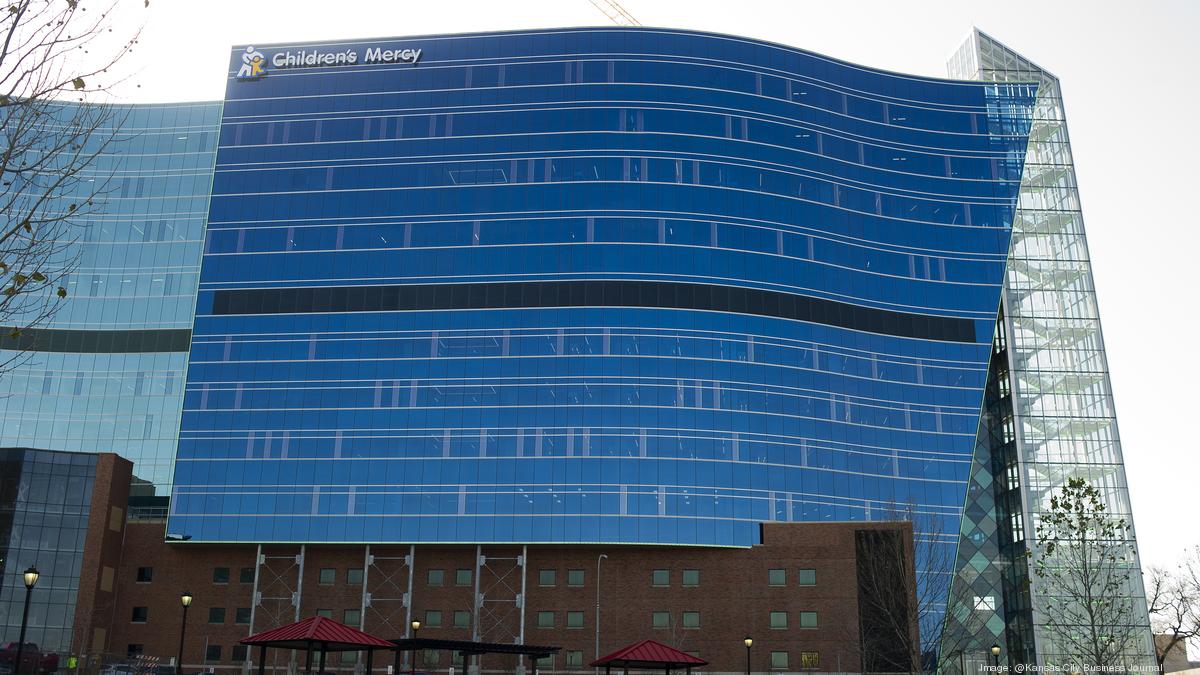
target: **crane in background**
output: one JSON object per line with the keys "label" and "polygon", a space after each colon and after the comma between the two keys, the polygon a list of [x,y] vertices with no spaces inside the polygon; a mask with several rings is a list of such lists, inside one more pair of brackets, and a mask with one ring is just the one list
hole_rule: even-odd
{"label": "crane in background", "polygon": [[616,25],[629,26],[639,26],[643,25],[615,0],[588,0],[611,21]]}

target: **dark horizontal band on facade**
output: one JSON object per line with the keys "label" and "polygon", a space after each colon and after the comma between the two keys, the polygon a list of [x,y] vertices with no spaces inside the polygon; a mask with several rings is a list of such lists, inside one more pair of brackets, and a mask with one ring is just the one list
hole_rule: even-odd
{"label": "dark horizontal band on facade", "polygon": [[77,353],[133,353],[188,352],[190,348],[191,329],[105,330],[89,330],[29,328],[22,330],[14,340],[11,329],[5,329],[0,337],[0,350]]}
{"label": "dark horizontal band on facade", "polygon": [[955,342],[976,342],[975,325],[971,319],[929,316],[858,306],[847,303],[775,291],[718,285],[653,281],[585,280],[575,281],[502,282],[458,284],[392,285],[219,290],[214,293],[213,315],[486,309],[557,307],[631,307],[720,311],[804,321],[902,337]]}

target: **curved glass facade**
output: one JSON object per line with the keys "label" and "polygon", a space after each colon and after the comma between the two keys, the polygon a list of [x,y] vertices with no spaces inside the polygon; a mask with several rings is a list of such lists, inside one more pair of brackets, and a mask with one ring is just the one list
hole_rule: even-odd
{"label": "curved glass facade", "polygon": [[[0,446],[91,452],[113,452],[134,462],[135,496],[169,495],[176,446],[188,349],[221,107],[219,103],[114,106],[82,152],[102,150],[81,177],[86,184],[104,184],[97,208],[79,220],[73,232],[78,238],[63,250],[74,266],[65,284],[68,294],[50,320],[24,332],[19,341],[0,337],[0,363],[11,364],[0,379]],[[62,208],[71,197],[64,194]]]}
{"label": "curved glass facade", "polygon": [[651,29],[579,29],[234,49],[221,127],[168,531],[197,541],[396,542],[603,542],[745,546],[755,544],[762,521],[863,520],[913,509],[927,515],[953,547],[964,501],[1036,86],[945,81],[876,71],[778,45],[719,35]]}

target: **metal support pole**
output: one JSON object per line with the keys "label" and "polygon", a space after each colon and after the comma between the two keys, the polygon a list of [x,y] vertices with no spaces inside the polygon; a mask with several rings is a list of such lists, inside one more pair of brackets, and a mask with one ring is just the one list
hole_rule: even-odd
{"label": "metal support pole", "polygon": [[325,671],[327,648],[327,643],[323,642],[322,641],[319,659],[319,675],[325,675]]}
{"label": "metal support pole", "polygon": [[177,675],[183,675],[183,656],[186,627],[186,619],[189,607],[189,605],[183,605],[183,613],[182,617],[178,653],[178,657],[176,671]]}
{"label": "metal support pole", "polygon": [[16,675],[20,675],[23,655],[30,604],[31,598],[32,588],[27,586],[26,591],[22,620],[13,672]]}
{"label": "metal support pole", "polygon": [[[601,561],[608,558],[606,554],[600,554],[597,559],[595,585],[596,583],[596,591],[595,614],[594,618],[595,626],[595,633],[594,660],[598,660],[600,652],[600,608],[601,590],[600,583]],[[597,666],[596,673],[598,675],[599,668]]]}
{"label": "metal support pole", "polygon": [[[257,545],[254,570],[255,570],[251,596],[250,620],[247,629],[247,637],[254,634],[254,624],[256,616],[256,610],[259,603],[258,599],[260,574],[261,563],[263,559],[262,552],[262,544]],[[245,663],[246,672],[250,672],[251,662],[251,650],[248,648]],[[262,652],[265,656],[265,648]]]}
{"label": "metal support pole", "polygon": [[369,649],[367,652],[366,666],[365,675],[371,675],[373,667],[373,649]]}
{"label": "metal support pole", "polygon": [[[369,544],[365,548],[363,568],[362,591],[360,614],[360,622],[358,628],[365,631],[366,610],[368,606],[368,577],[371,558],[371,548]],[[369,657],[370,651],[367,652]]]}
{"label": "metal support pole", "polygon": [[751,671],[751,647],[747,645],[746,652],[746,675],[750,675]]}
{"label": "metal support pole", "polygon": [[266,645],[261,645],[259,652],[259,658],[258,675],[264,675],[265,671],[265,665]]}
{"label": "metal support pole", "polygon": [[[411,632],[412,612],[414,601],[413,590],[413,586],[415,559],[415,545],[410,545],[410,550],[406,562],[408,567],[407,580],[407,600],[405,608],[406,612],[405,627],[405,637],[412,637]],[[403,652],[407,658],[411,659],[415,655],[410,651],[407,650]],[[401,675],[398,666],[395,675]]]}

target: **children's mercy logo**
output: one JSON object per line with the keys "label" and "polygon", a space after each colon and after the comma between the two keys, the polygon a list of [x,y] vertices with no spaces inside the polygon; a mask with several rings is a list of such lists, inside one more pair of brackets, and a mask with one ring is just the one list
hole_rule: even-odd
{"label": "children's mercy logo", "polygon": [[266,60],[262,53],[258,51],[252,46],[247,46],[242,55],[242,64],[237,74],[237,79],[242,80],[253,80],[258,79],[267,74],[265,67]]}

